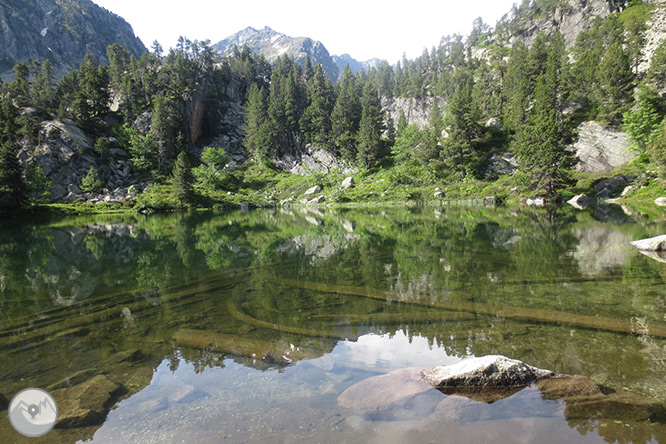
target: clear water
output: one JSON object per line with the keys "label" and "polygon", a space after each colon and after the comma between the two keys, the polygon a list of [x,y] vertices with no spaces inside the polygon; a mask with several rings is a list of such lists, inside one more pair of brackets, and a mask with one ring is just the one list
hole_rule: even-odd
{"label": "clear water", "polygon": [[468,356],[503,354],[555,372],[584,375],[605,386],[666,403],[666,265],[632,250],[628,242],[666,232],[664,222],[649,222],[607,206],[588,212],[416,207],[412,208],[261,210],[246,213],[197,213],[145,216],[105,216],[46,221],[4,221],[0,223],[0,392],[8,399],[24,387],[67,388],[103,373],[125,389],[101,424],[73,429],[56,429],[43,438],[23,438],[12,430],[5,413],[0,416],[0,442],[126,443],[309,442],[335,443],[480,442],[666,442],[666,425],[658,421],[638,421],[631,418],[566,418],[564,401],[544,401],[535,387],[489,405],[433,391],[411,403],[371,417],[339,406],[337,397],[359,381],[399,369],[454,363]]}

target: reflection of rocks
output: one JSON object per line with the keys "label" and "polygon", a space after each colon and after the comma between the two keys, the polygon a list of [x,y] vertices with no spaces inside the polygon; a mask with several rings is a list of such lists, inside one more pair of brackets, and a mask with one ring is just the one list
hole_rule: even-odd
{"label": "reflection of rocks", "polygon": [[642,254],[652,259],[662,263],[666,263],[666,252],[662,251],[638,251]]}
{"label": "reflection of rocks", "polygon": [[58,405],[58,421],[55,427],[64,428],[81,427],[100,424],[104,419],[114,401],[122,393],[123,388],[113,382],[105,375],[98,375],[88,381],[68,389],[54,390],[52,394]]}
{"label": "reflection of rocks", "polygon": [[573,258],[578,262],[578,267],[581,274],[588,276],[595,276],[605,271],[610,271],[624,265],[631,255],[631,251],[626,248],[627,243],[631,240],[629,237],[613,229],[613,227],[598,225],[573,230],[573,234],[579,239],[576,249],[572,254]]}
{"label": "reflection of rocks", "polygon": [[425,382],[446,394],[453,394],[462,395],[483,402],[492,402],[512,395],[520,389],[542,379],[554,377],[554,372],[530,366],[520,361],[511,359],[498,355],[466,359],[457,364],[440,366],[422,371],[421,376]]}
{"label": "reflection of rocks", "polygon": [[[391,289],[387,291],[387,299],[393,301],[417,301],[434,303],[447,295],[446,291],[441,289],[437,286],[433,277],[432,273],[425,273],[417,277],[406,279],[402,277],[402,272],[398,272]],[[448,265],[444,265],[445,269]]]}
{"label": "reflection of rocks", "polygon": [[[641,422],[663,418],[666,410],[662,404],[628,392],[615,392],[600,386],[585,376],[558,375],[548,370],[539,369],[503,356],[495,355],[464,360],[457,364],[432,368],[420,371],[416,369],[402,369],[387,374],[366,379],[348,388],[338,399],[340,406],[371,417],[376,416],[383,419],[389,414],[395,414],[397,410],[410,408],[414,405],[420,406],[429,405],[437,392],[448,396],[441,398],[436,413],[451,419],[478,418],[493,419],[510,416],[503,407],[501,412],[490,410],[495,402],[516,410],[516,416],[538,416],[541,409],[546,416],[552,415],[544,401],[563,401],[566,406],[563,414],[567,420],[616,420]],[[504,399],[519,397],[519,403],[502,404]],[[542,401],[535,397],[537,393]],[[433,413],[422,409],[427,414]]]}
{"label": "reflection of rocks", "polygon": [[585,209],[590,204],[590,200],[589,197],[584,194],[580,194],[575,196],[567,202],[569,204],[575,208],[578,209]]}
{"label": "reflection of rocks", "polygon": [[624,211],[616,205],[612,204],[596,204],[593,214],[594,218],[602,222],[608,222],[618,224],[623,224],[629,222],[630,220],[627,216],[626,212]]}
{"label": "reflection of rocks", "polygon": [[629,244],[640,251],[655,251],[657,252],[666,251],[666,235],[661,235],[656,237],[635,241]]}
{"label": "reflection of rocks", "polygon": [[281,246],[277,251],[292,254],[296,252],[300,252],[309,258],[313,262],[323,261],[332,257],[340,251],[350,248],[354,242],[358,240],[361,236],[350,233],[342,235],[338,235],[334,237],[328,234],[312,234],[308,233],[296,237]]}

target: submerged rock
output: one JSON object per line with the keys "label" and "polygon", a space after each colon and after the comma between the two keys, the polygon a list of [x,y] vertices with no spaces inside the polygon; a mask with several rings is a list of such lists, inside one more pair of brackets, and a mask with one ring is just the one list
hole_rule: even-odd
{"label": "submerged rock", "polygon": [[100,424],[105,418],[113,401],[123,391],[122,387],[112,381],[105,375],[99,375],[87,381],[71,388],[56,390],[51,392],[58,405],[58,417],[57,428],[69,428],[89,426]]}
{"label": "submerged rock", "polygon": [[640,251],[666,251],[666,235],[661,235],[656,237],[635,241],[629,244]]}
{"label": "submerged rock", "polygon": [[[370,417],[401,419],[398,415],[416,408],[422,417],[436,412],[450,419],[467,416],[495,418],[528,414],[549,416],[554,414],[544,401],[563,401],[566,406],[563,414],[566,419],[642,421],[664,418],[666,410],[661,403],[627,392],[617,392],[597,384],[585,376],[557,374],[551,371],[530,366],[523,362],[498,355],[493,355],[463,360],[459,363],[420,370],[412,368],[394,371],[384,375],[368,378],[348,388],[338,399],[339,405]],[[511,404],[501,404],[500,412],[494,407],[496,402],[512,397],[516,400]],[[507,405],[516,411],[512,413],[503,412]],[[433,403],[439,404],[434,410]]]}
{"label": "submerged rock", "polygon": [[341,407],[350,409],[362,414],[371,416],[384,414],[398,406],[404,405],[418,395],[434,389],[420,377],[421,368],[407,368],[398,370],[382,375],[366,379],[348,388],[338,398],[338,402]]}

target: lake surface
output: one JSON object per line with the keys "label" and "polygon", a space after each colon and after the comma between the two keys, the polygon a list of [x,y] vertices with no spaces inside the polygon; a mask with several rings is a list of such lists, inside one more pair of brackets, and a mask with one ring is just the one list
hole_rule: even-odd
{"label": "lake surface", "polygon": [[146,216],[102,216],[40,221],[0,221],[0,392],[8,399],[25,387],[66,390],[101,374],[123,387],[108,403],[99,424],[54,431],[42,438],[23,438],[12,430],[5,411],[0,416],[0,443],[115,443],[320,442],[324,443],[485,442],[666,443],[666,424],[627,417],[570,417],[563,401],[545,401],[534,387],[489,405],[433,392],[411,404],[369,416],[340,406],[336,398],[359,381],[399,369],[456,363],[466,357],[500,354],[561,373],[584,375],[609,388],[666,403],[666,264],[632,250],[629,241],[666,233],[666,223],[627,215],[618,207],[602,207],[584,212],[496,208],[388,208],[341,209],[291,209],[225,213],[203,212]]}

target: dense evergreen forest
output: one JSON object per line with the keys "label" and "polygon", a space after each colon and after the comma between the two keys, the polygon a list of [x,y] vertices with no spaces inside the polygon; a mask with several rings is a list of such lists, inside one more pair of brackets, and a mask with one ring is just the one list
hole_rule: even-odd
{"label": "dense evergreen forest", "polygon": [[[139,60],[118,44],[107,47],[109,66],[101,65],[89,54],[77,70],[56,81],[49,61],[15,64],[13,82],[0,85],[0,206],[5,212],[48,200],[50,181],[30,154],[40,145],[42,121],[71,120],[94,141],[94,156],[102,163],[109,155],[109,147],[115,142],[128,152],[135,172],[147,183],[170,184],[175,202],[185,206],[196,203],[197,195],[238,189],[248,168],[275,169],[275,161],[302,151],[308,144],[322,148],[337,158],[364,171],[388,171],[392,182],[407,185],[433,185],[498,179],[485,170],[491,155],[509,151],[518,158],[519,170],[508,183],[526,192],[553,197],[572,184],[572,169],[577,159],[565,147],[575,139],[574,129],[582,120],[594,120],[624,129],[633,140],[644,168],[666,166],[666,99],[660,94],[666,86],[666,43],[657,48],[647,74],[638,71],[649,5],[634,1],[630,7],[605,19],[598,18],[568,49],[562,34],[538,35],[529,48],[519,39],[510,47],[502,36],[513,34],[516,20],[501,21],[494,30],[478,19],[469,37],[456,35],[443,38],[440,45],[411,61],[404,58],[393,67],[385,61],[376,69],[354,75],[349,67],[334,85],[318,64],[301,66],[284,55],[272,64],[246,47],[222,57],[206,42],[182,39],[166,55],[158,43]],[[204,148],[215,136],[229,131],[220,120],[234,99],[244,104],[243,143],[252,159],[234,174],[224,168],[230,160],[224,148]],[[410,98],[433,102],[428,126],[409,125],[403,112],[394,123],[385,107],[397,98]],[[516,6],[513,16],[547,14],[557,2],[542,0]],[[78,184],[84,192],[98,192],[105,186],[99,171],[92,167]],[[18,152],[29,153],[19,161]]]}

